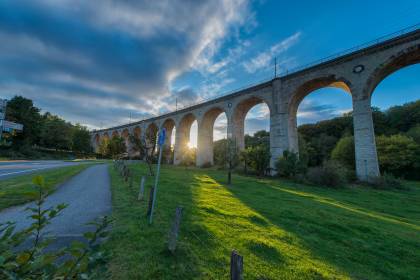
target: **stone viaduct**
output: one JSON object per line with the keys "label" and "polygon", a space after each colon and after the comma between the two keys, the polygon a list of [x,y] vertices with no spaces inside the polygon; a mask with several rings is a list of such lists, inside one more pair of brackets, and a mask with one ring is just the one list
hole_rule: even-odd
{"label": "stone viaduct", "polygon": [[244,149],[244,121],[247,113],[255,104],[266,103],[270,111],[270,136],[271,166],[274,167],[275,160],[282,155],[284,150],[298,151],[297,122],[297,109],[303,98],[312,92],[324,87],[335,87],[343,89],[350,94],[352,98],[356,164],[356,172],[359,179],[367,180],[380,174],[377,155],[371,108],[371,96],[377,85],[390,74],[406,66],[420,62],[420,28],[411,31],[392,38],[372,43],[363,48],[358,48],[341,56],[325,60],[294,72],[216,99],[156,117],[137,122],[92,132],[92,144],[96,148],[100,140],[115,135],[120,135],[127,138],[130,133],[139,138],[150,132],[155,133],[162,127],[166,128],[168,137],[165,145],[171,145],[171,132],[176,127],[176,133],[174,147],[174,164],[179,164],[184,150],[189,142],[190,128],[193,122],[197,119],[198,127],[197,156],[196,161],[197,166],[213,162],[213,129],[214,123],[219,114],[225,113],[228,121],[227,130],[228,137],[233,139],[240,149]]}

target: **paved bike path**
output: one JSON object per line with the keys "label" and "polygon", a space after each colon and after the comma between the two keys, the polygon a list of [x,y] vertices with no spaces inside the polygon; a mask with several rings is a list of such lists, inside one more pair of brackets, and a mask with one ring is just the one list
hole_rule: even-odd
{"label": "paved bike path", "polygon": [[[88,231],[92,231],[95,227],[85,224],[102,216],[111,214],[111,200],[110,179],[108,171],[108,165],[104,164],[100,164],[88,168],[61,185],[55,192],[47,197],[43,207],[44,209],[64,202],[69,205],[62,211],[60,215],[52,220],[51,224],[47,226],[45,230],[48,234],[57,237],[56,246],[64,246],[76,239],[80,240],[84,232]],[[17,229],[21,229],[31,224],[32,220],[27,218],[29,212],[25,211],[28,206],[33,207],[36,205],[32,202],[24,205],[9,208],[0,212],[0,223],[8,221],[13,221],[17,223]]]}

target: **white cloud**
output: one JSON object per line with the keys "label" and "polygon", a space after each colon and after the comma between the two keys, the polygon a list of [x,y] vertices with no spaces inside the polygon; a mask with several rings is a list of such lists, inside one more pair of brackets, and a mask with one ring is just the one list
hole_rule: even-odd
{"label": "white cloud", "polygon": [[257,56],[247,61],[242,64],[245,70],[249,73],[254,73],[258,70],[265,68],[271,64],[275,56],[280,54],[286,51],[298,42],[301,35],[300,31],[296,33],[281,41],[272,46],[267,50],[258,54]]}

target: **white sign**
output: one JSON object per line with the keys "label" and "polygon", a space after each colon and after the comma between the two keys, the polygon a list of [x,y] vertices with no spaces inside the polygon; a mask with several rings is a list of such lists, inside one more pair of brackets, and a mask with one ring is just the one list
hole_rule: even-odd
{"label": "white sign", "polygon": [[22,131],[23,129],[23,125],[21,124],[8,121],[4,120],[1,120],[0,126],[2,126],[4,131],[5,131],[9,132],[13,130]]}

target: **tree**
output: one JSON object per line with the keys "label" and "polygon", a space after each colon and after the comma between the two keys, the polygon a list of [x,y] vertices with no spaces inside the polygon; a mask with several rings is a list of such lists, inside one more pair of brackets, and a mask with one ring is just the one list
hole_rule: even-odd
{"label": "tree", "polygon": [[270,153],[268,148],[263,145],[259,145],[259,146],[252,147],[248,147],[245,151],[248,155],[247,156],[249,159],[250,166],[255,170],[258,176],[262,176],[265,175],[266,171],[268,170],[270,159]]}
{"label": "tree", "polygon": [[77,124],[73,127],[72,146],[72,150],[76,152],[87,153],[91,153],[92,149],[89,132],[86,127],[79,125],[81,124]]}
{"label": "tree", "polygon": [[6,116],[7,120],[23,124],[24,128],[22,133],[16,134],[13,138],[13,144],[15,147],[19,147],[23,145],[29,145],[38,144],[40,139],[41,131],[42,126],[41,121],[40,109],[34,106],[32,100],[25,98],[21,96],[15,96],[7,103]]}
{"label": "tree", "polygon": [[108,151],[110,150],[108,149],[109,143],[109,139],[107,138],[102,138],[100,142],[98,148],[98,153],[103,157],[108,157],[109,153]]}
{"label": "tree", "polygon": [[339,162],[344,165],[348,168],[352,170],[356,169],[355,168],[355,156],[354,137],[352,136],[348,136],[341,138],[337,143],[331,154],[331,159]]}
{"label": "tree", "polygon": [[71,124],[67,123],[62,119],[57,116],[51,114],[48,112],[42,116],[43,123],[41,131],[41,139],[40,144],[44,147],[56,149],[71,150],[72,144],[72,128]]}
{"label": "tree", "polygon": [[420,171],[420,147],[413,139],[403,135],[393,135],[391,136],[380,136],[376,138],[376,142],[380,167],[381,171],[391,173],[396,176],[417,176]]}
{"label": "tree", "polygon": [[299,160],[299,157],[297,153],[286,150],[283,152],[283,156],[278,159],[276,163],[276,168],[279,176],[285,177],[288,178],[294,178],[297,174],[301,173],[305,173],[306,169],[306,166],[304,162]]}
{"label": "tree", "polygon": [[108,154],[114,159],[120,158],[126,151],[125,139],[123,137],[117,136],[113,136],[110,141],[108,145]]}
{"label": "tree", "polygon": [[156,146],[156,137],[153,133],[148,133],[145,137],[139,138],[133,135],[129,135],[129,140],[132,145],[132,147],[133,151],[137,152],[140,154],[140,158],[144,158],[148,166],[150,176],[154,176],[153,168],[152,167],[154,161],[154,150]]}

